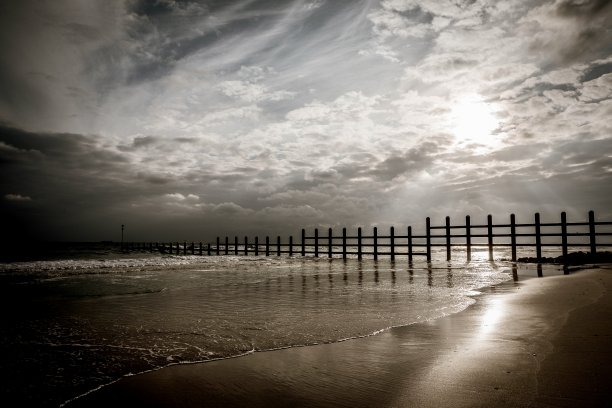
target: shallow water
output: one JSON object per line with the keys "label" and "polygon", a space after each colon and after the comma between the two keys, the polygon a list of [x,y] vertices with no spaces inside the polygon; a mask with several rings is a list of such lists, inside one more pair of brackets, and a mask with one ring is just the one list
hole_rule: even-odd
{"label": "shallow water", "polygon": [[[225,358],[255,351],[339,341],[374,334],[394,326],[407,325],[457,312],[471,304],[478,289],[518,277],[535,276],[534,269],[526,265],[513,271],[510,263],[502,261],[490,262],[483,260],[484,253],[475,253],[472,262],[434,260],[431,265],[421,262],[371,260],[310,258],[223,256],[163,256],[152,254],[117,254],[110,251],[98,251],[93,255],[82,252],[73,258],[0,264],[1,301],[4,312],[0,329],[0,345],[4,359],[1,369],[6,395],[34,404],[53,406],[123,376],[179,363]],[[557,267],[547,267],[545,274],[561,273]],[[435,257],[446,256],[440,252]]]}

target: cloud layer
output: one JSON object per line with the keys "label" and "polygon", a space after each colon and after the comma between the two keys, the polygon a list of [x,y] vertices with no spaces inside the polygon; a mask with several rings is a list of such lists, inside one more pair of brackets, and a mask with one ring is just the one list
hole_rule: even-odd
{"label": "cloud layer", "polygon": [[561,210],[581,220],[590,208],[603,218],[612,219],[612,136],[612,32],[612,6],[606,1],[365,1],[262,1],[116,1],[93,5],[66,0],[52,4],[29,1],[0,5],[0,151],[2,212],[10,218],[13,232],[50,239],[116,239],[120,224],[126,224],[132,239],[208,240],[219,234],[298,234],[301,227],[420,225],[424,217],[506,215],[512,212],[527,218],[536,210],[556,218]]}

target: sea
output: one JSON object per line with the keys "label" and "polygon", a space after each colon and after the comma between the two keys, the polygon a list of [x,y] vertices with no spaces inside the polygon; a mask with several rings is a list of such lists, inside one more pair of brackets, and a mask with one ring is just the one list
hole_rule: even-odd
{"label": "sea", "polygon": [[446,250],[434,251],[431,264],[419,258],[410,263],[405,257],[372,259],[284,256],[222,256],[177,255],[133,251],[124,253],[116,243],[55,244],[54,250],[35,258],[0,262],[0,299],[2,310],[0,321],[1,389],[5,401],[19,401],[19,406],[57,407],[121,378],[177,364],[190,364],[234,357],[260,351],[344,341],[377,334],[394,327],[415,324],[462,311],[474,302],[482,289],[503,283],[564,273],[561,267],[552,265],[514,264],[508,261],[509,254],[502,249],[496,251],[494,262],[489,261],[486,248],[475,248],[470,262],[460,248],[453,249],[452,261],[446,261]]}

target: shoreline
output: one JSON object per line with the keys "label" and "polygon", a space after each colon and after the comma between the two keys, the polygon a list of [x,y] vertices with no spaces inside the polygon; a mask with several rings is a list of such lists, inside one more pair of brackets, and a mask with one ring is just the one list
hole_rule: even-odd
{"label": "shoreline", "polygon": [[506,282],[500,285],[481,289],[482,294],[475,297],[476,303],[461,312],[428,322],[393,328],[379,335],[334,343],[253,353],[240,357],[195,364],[177,365],[146,373],[128,377],[67,403],[67,407],[125,404],[160,407],[185,406],[305,406],[316,407],[349,406],[505,406],[509,407],[530,406],[600,406],[604,403],[612,403],[612,393],[605,388],[612,376],[603,370],[612,363],[612,333],[608,323],[611,313],[612,268],[605,266],[568,275]]}

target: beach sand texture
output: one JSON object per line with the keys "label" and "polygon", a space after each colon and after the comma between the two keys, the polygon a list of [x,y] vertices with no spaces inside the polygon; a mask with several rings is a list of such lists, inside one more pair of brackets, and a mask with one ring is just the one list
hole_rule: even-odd
{"label": "beach sand texture", "polygon": [[612,267],[604,266],[561,276],[507,283],[483,290],[476,303],[463,312],[432,321],[393,329],[376,336],[330,344],[255,353],[242,357],[199,364],[179,365],[140,375],[128,377],[72,402],[69,407],[133,406],[180,407],[611,407],[612,400]]}

